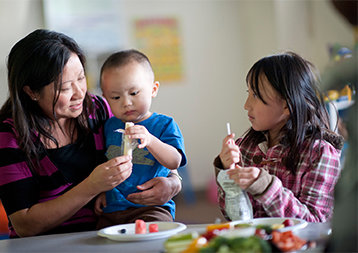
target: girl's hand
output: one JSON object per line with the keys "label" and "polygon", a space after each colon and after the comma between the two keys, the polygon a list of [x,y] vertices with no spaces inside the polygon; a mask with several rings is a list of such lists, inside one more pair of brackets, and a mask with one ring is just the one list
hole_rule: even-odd
{"label": "girl's hand", "polygon": [[143,148],[150,145],[153,138],[153,137],[145,127],[141,125],[135,125],[131,127],[130,127],[125,130],[125,134],[129,136],[130,139],[139,139],[140,141],[140,145],[139,143],[138,148],[142,149]]}
{"label": "girl's hand", "polygon": [[98,216],[102,214],[103,212],[103,208],[106,207],[106,196],[105,192],[104,192],[100,194],[97,198],[95,202],[95,209],[94,207],[95,212]]}
{"label": "girl's hand", "polygon": [[112,159],[96,167],[92,172],[86,179],[87,184],[87,188],[92,194],[96,195],[102,192],[104,192],[112,189],[116,186],[121,183],[129,177],[132,173],[132,169],[131,156],[120,156]]}
{"label": "girl's hand", "polygon": [[234,140],[235,134],[232,133],[223,139],[222,149],[219,155],[220,158],[224,169],[230,169],[235,168],[235,164],[239,162],[240,160],[240,151],[238,146],[236,145]]}
{"label": "girl's hand", "polygon": [[230,179],[234,180],[235,183],[241,188],[245,190],[246,189],[250,186],[251,186],[254,181],[258,178],[260,173],[260,169],[256,167],[240,167],[239,165],[235,165],[235,167],[231,169],[228,170],[227,173],[228,174]]}

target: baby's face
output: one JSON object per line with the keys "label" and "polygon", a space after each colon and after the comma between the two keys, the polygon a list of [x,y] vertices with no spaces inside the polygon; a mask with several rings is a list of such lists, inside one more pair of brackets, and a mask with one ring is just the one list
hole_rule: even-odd
{"label": "baby's face", "polygon": [[153,75],[145,65],[135,62],[131,62],[126,65],[120,67],[116,67],[105,70],[102,74],[101,80],[103,95],[109,103],[112,111],[115,116],[125,122],[132,122],[137,123],[150,117],[151,114],[150,109],[152,98],[156,96],[159,84],[154,82]]}

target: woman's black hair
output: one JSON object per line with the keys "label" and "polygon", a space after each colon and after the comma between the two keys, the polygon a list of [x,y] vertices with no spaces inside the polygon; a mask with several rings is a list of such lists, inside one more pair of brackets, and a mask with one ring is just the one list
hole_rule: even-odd
{"label": "woman's black hair", "polygon": [[[12,118],[17,134],[17,140],[21,149],[23,150],[32,168],[34,167],[34,162],[39,165],[40,154],[43,148],[39,141],[41,136],[52,141],[58,146],[57,140],[51,135],[49,130],[53,124],[57,119],[54,111],[55,105],[61,92],[62,76],[65,65],[73,53],[78,56],[84,68],[85,65],[85,57],[82,51],[76,42],[71,38],[61,33],[56,32],[43,29],[39,29],[32,32],[15,44],[11,50],[7,61],[9,97],[0,110],[0,119]],[[36,93],[40,92],[43,88],[54,82],[54,95],[52,107],[53,115],[52,119],[45,115],[39,106],[37,102],[32,100],[28,94],[24,91],[24,87],[28,86],[32,91]],[[83,105],[83,110],[80,116],[74,119],[72,123],[74,128],[79,133],[89,133],[88,119],[89,113],[93,112],[92,102],[90,96],[86,93]]]}
{"label": "woman's black hair", "polygon": [[[285,52],[285,53],[268,56],[261,59],[255,63],[249,71],[246,78],[247,85],[249,86],[262,102],[266,104],[260,92],[260,79],[264,75],[273,88],[287,104],[290,114],[288,121],[281,131],[283,140],[289,144],[289,149],[286,159],[283,161],[286,167],[293,173],[295,173],[300,157],[300,150],[304,141],[308,141],[311,152],[315,140],[319,139],[322,140],[324,132],[329,131],[329,120],[323,97],[318,87],[319,81],[319,77],[313,65],[308,61],[293,52]],[[260,136],[262,137],[262,132],[257,132],[251,127],[241,142],[246,143],[259,142]]]}

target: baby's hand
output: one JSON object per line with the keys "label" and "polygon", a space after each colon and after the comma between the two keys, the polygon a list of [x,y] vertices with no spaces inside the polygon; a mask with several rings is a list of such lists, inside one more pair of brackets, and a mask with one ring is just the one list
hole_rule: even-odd
{"label": "baby's hand", "polygon": [[235,168],[235,164],[239,163],[240,159],[240,151],[238,146],[236,145],[234,140],[235,134],[230,134],[223,140],[222,149],[220,154],[219,155],[220,158],[224,169],[230,169]]}
{"label": "baby's hand", "polygon": [[99,194],[95,202],[95,212],[97,215],[101,215],[103,212],[102,208],[106,207],[106,195],[103,191],[103,193]]}
{"label": "baby's hand", "polygon": [[130,139],[138,139],[140,140],[140,144],[137,147],[141,149],[147,146],[150,146],[151,140],[152,142],[153,137],[145,127],[141,125],[135,125],[126,129],[125,134],[129,136]]}

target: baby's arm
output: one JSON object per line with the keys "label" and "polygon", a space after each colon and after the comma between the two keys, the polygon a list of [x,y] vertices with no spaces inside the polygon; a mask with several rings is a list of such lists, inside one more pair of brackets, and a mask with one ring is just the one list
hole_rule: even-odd
{"label": "baby's arm", "polygon": [[135,125],[125,130],[127,131],[124,133],[130,137],[128,138],[134,139],[138,139],[141,141],[137,148],[142,148],[146,147],[148,150],[160,164],[169,169],[173,170],[179,168],[181,161],[182,157],[178,150],[174,147],[163,142],[159,139],[150,133],[144,126],[140,125]]}

